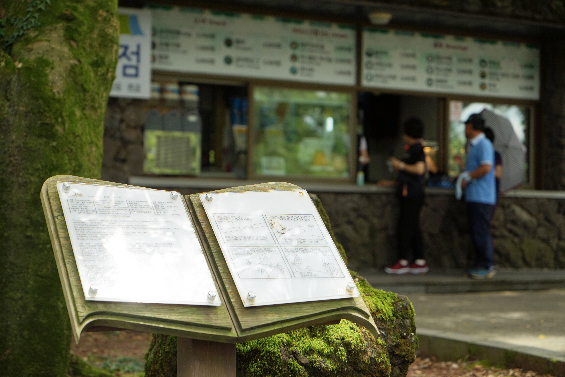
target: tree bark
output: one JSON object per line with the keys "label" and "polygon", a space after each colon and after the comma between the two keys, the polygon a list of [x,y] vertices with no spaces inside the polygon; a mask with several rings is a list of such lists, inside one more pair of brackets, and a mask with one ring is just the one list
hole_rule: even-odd
{"label": "tree bark", "polygon": [[40,199],[40,192],[43,182],[52,175],[67,174],[96,178],[100,176],[102,152],[103,118],[116,67],[118,46],[117,0],[17,0],[0,0],[0,138],[0,369],[2,376],[66,376],[70,360],[70,325]]}

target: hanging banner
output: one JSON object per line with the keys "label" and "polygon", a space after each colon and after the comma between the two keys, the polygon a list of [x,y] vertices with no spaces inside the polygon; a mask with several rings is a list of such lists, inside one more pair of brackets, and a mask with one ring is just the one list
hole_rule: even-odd
{"label": "hanging banner", "polygon": [[538,100],[540,91],[540,67],[539,47],[522,43],[482,39],[396,30],[365,28],[362,34],[362,85],[366,87],[428,92]]}
{"label": "hanging banner", "polygon": [[147,10],[124,8],[118,8],[120,28],[118,63],[116,69],[116,78],[113,84],[110,94],[111,97],[122,97],[146,99],[150,98],[151,64],[151,12]]}
{"label": "hanging banner", "polygon": [[153,33],[153,69],[216,75],[241,76],[245,77],[345,85],[356,85],[356,39],[354,27],[332,23],[328,23],[235,13],[229,13],[180,7],[153,7],[152,11]]}

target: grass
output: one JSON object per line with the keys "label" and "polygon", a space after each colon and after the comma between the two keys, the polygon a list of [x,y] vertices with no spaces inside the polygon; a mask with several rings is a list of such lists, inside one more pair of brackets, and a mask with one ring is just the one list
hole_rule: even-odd
{"label": "grass", "polygon": [[98,368],[117,376],[130,377],[144,377],[144,362],[134,358],[126,357],[109,357],[89,356],[86,361],[90,364]]}

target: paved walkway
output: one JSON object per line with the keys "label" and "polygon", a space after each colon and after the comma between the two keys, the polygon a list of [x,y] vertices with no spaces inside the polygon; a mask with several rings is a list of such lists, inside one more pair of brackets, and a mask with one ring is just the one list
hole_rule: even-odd
{"label": "paved walkway", "polygon": [[357,272],[368,280],[373,287],[406,295],[414,305],[417,330],[420,340],[420,351],[448,359],[470,356],[475,358],[491,360],[494,364],[502,364],[530,369],[565,377],[565,270],[509,270],[502,269],[494,278],[486,280],[473,280],[464,276],[462,271],[437,271],[422,275],[410,275],[392,276],[376,270],[362,270]]}

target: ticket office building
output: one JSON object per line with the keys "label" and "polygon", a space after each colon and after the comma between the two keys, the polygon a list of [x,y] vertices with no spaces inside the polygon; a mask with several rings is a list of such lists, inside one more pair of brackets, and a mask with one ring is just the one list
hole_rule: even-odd
{"label": "ticket office building", "polygon": [[[465,137],[462,121],[472,113],[487,109],[508,118],[526,153],[523,188],[544,188],[542,152],[535,147],[543,144],[543,47],[539,40],[510,34],[482,34],[481,30],[435,29],[414,25],[373,25],[368,18],[357,20],[329,15],[322,17],[306,12],[259,11],[254,7],[236,6],[213,9],[183,4],[179,6],[147,5],[152,17],[152,95],[150,99],[134,101],[135,111],[142,112],[143,157],[134,159],[129,152],[136,149],[127,143],[140,143],[139,138],[122,139],[121,147],[105,148],[110,137],[105,137],[104,179],[144,184],[144,178],[215,178],[248,181],[280,181],[354,184],[356,178],[359,134],[367,138],[371,162],[365,169],[365,181],[370,183],[395,176],[386,168],[386,157],[402,155],[402,123],[413,115],[424,121],[426,150],[444,178],[460,172],[453,157],[464,154]],[[109,103],[114,119],[126,117],[115,113],[128,111],[122,100],[111,98]]]}

